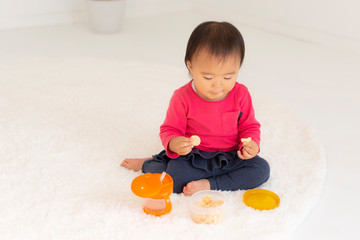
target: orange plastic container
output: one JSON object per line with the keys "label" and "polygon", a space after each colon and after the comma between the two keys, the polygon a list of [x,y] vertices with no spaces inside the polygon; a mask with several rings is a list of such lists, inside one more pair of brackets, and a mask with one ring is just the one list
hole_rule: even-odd
{"label": "orange plastic container", "polygon": [[132,192],[136,195],[142,198],[146,199],[143,207],[143,211],[148,214],[159,216],[169,213],[172,209],[172,205],[170,200],[170,196],[173,191],[173,181],[172,177],[168,174],[166,174],[162,181],[160,179],[162,174],[158,173],[147,173],[137,177],[132,181],[131,188]]}

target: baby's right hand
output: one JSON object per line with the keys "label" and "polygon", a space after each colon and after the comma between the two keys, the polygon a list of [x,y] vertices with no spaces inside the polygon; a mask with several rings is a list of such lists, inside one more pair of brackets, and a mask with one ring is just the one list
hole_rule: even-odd
{"label": "baby's right hand", "polygon": [[191,151],[194,146],[192,142],[191,138],[183,137],[174,137],[176,138],[172,138],[169,143],[169,150],[176,153],[180,155],[186,155],[191,152]]}

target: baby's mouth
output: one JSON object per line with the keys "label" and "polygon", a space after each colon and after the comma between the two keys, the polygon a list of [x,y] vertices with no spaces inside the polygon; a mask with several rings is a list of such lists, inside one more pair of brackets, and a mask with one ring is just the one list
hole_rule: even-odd
{"label": "baby's mouth", "polygon": [[218,95],[222,93],[221,91],[215,91],[217,92],[211,91],[210,94],[214,95]]}

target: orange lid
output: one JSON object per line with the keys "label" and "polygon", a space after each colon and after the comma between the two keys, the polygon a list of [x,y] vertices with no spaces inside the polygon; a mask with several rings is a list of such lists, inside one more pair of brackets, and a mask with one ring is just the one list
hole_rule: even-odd
{"label": "orange lid", "polygon": [[146,174],[138,176],[132,181],[131,188],[132,192],[136,195],[143,198],[151,198],[155,196],[161,190],[162,184],[160,180],[160,174],[156,174],[146,173]]}
{"label": "orange lid", "polygon": [[246,205],[253,208],[253,209],[260,210],[268,210],[273,209],[279,206],[280,202],[280,199],[278,195],[268,190],[262,189],[253,189],[245,192],[243,196],[243,200]]}

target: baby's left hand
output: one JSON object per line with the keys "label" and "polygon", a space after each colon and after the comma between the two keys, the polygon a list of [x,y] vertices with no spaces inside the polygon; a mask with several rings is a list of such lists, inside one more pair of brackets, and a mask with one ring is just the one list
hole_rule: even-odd
{"label": "baby's left hand", "polygon": [[258,147],[257,143],[252,140],[249,142],[243,142],[243,146],[242,147],[237,153],[240,159],[247,160],[245,159],[250,159],[254,157],[258,154],[259,150],[259,145]]}

